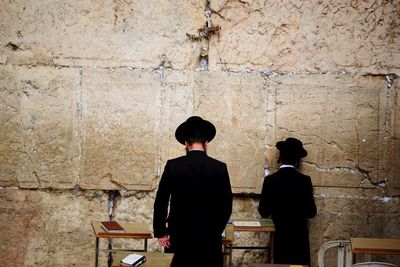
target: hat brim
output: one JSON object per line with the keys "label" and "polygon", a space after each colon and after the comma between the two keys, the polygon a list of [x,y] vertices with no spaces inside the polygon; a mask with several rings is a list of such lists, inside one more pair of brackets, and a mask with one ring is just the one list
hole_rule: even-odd
{"label": "hat brim", "polygon": [[186,141],[190,138],[200,138],[205,140],[209,142],[215,137],[216,133],[216,129],[214,125],[210,122],[206,120],[201,119],[200,117],[196,117],[196,119],[191,119],[192,117],[178,126],[175,132],[175,137],[178,142],[184,145]]}
{"label": "hat brim", "polygon": [[285,153],[290,154],[298,158],[303,158],[307,156],[308,154],[308,153],[302,146],[297,148],[290,147],[287,143],[286,141],[280,141],[276,143],[276,148],[281,152]]}

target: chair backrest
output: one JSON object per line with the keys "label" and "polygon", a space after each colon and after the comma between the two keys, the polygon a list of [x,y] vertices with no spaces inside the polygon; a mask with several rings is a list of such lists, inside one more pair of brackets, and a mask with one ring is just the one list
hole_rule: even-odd
{"label": "chair backrest", "polygon": [[324,258],[325,252],[329,249],[333,248],[337,248],[337,267],[351,267],[352,265],[352,255],[350,241],[348,240],[333,240],[335,241],[330,241],[323,244],[320,248],[318,252],[318,266],[320,267],[324,267]]}
{"label": "chair backrest", "polygon": [[396,267],[398,266],[390,263],[380,262],[364,262],[362,263],[357,263],[352,265],[352,267]]}

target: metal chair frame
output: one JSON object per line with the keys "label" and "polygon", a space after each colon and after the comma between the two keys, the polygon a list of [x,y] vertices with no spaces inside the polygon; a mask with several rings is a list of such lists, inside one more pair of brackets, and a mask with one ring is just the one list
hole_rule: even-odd
{"label": "metal chair frame", "polygon": [[351,267],[353,263],[353,257],[351,249],[351,244],[349,240],[333,240],[335,241],[330,241],[323,244],[320,248],[318,252],[318,266],[320,267],[324,267],[324,255],[326,251],[332,248],[337,248],[338,250],[337,263],[337,267]]}

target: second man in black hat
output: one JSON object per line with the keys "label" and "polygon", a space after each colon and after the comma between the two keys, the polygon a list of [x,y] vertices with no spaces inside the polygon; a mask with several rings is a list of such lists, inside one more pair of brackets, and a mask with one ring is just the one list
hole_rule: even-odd
{"label": "second man in black hat", "polygon": [[274,241],[274,263],[283,264],[310,265],[310,255],[309,236],[307,222],[307,218],[313,218],[316,214],[316,207],[313,194],[313,189],[310,177],[301,173],[297,170],[301,158],[307,157],[307,153],[301,141],[295,138],[287,138],[286,140],[277,142],[276,146],[280,153],[279,161],[281,164],[280,168],[277,172],[266,177],[263,185],[259,207],[259,212],[262,217],[272,216],[276,231]]}
{"label": "second man in black hat", "polygon": [[168,160],[161,178],[154,205],[154,215],[153,219],[154,235],[166,252],[173,252],[174,255],[171,266],[176,267],[198,266],[223,267],[223,259],[221,241],[221,237],[232,211],[232,195],[229,177],[226,164],[210,157],[206,153],[207,145],[215,136],[216,130],[213,124],[194,115],[176,128],[175,136],[178,142],[186,146],[187,155]]}

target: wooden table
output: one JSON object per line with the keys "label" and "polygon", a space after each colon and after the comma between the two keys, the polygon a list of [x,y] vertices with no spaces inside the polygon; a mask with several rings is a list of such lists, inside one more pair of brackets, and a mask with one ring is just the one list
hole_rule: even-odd
{"label": "wooden table", "polygon": [[225,237],[226,238],[222,239],[223,252],[224,256],[224,267],[228,266],[229,267],[233,266],[232,265],[232,249],[234,238],[234,226],[230,224],[228,224],[225,229]]}
{"label": "wooden table", "polygon": [[[370,254],[377,254],[396,255],[400,255],[400,239],[392,239],[370,238],[350,238],[351,245],[353,254],[369,254],[369,259],[366,261],[370,261]],[[353,257],[354,261],[357,257]]]}
{"label": "wooden table", "polygon": [[[153,237],[150,230],[148,224],[144,223],[126,223],[118,222],[124,228],[125,232],[123,233],[108,233],[103,230],[101,226],[100,222],[92,222],[92,226],[94,233],[96,237],[96,255],[95,266],[98,267],[98,259],[100,251],[112,252],[117,251],[138,251],[147,252],[147,240]],[[140,239],[144,239],[144,248],[141,250],[136,250],[114,249],[99,249],[99,238],[123,238]]]}
{"label": "wooden table", "polygon": [[[139,266],[141,267],[169,267],[171,263],[173,255],[173,254],[169,253],[151,252],[131,252],[132,253],[143,255],[146,257],[146,262],[143,264]],[[122,259],[130,254],[130,252],[123,252],[119,251],[118,252],[117,251],[113,257],[112,267],[113,266],[114,267],[121,266],[120,262]]]}
{"label": "wooden table", "polygon": [[235,225],[234,227],[234,231],[237,232],[265,232],[269,233],[269,246],[233,246],[232,249],[264,249],[268,250],[268,260],[269,264],[274,262],[273,253],[274,248],[273,244],[274,240],[275,227],[273,223],[272,219],[250,220],[245,219],[247,220],[235,219],[237,220],[232,220],[233,224],[235,222],[259,222],[261,226],[239,226]]}

